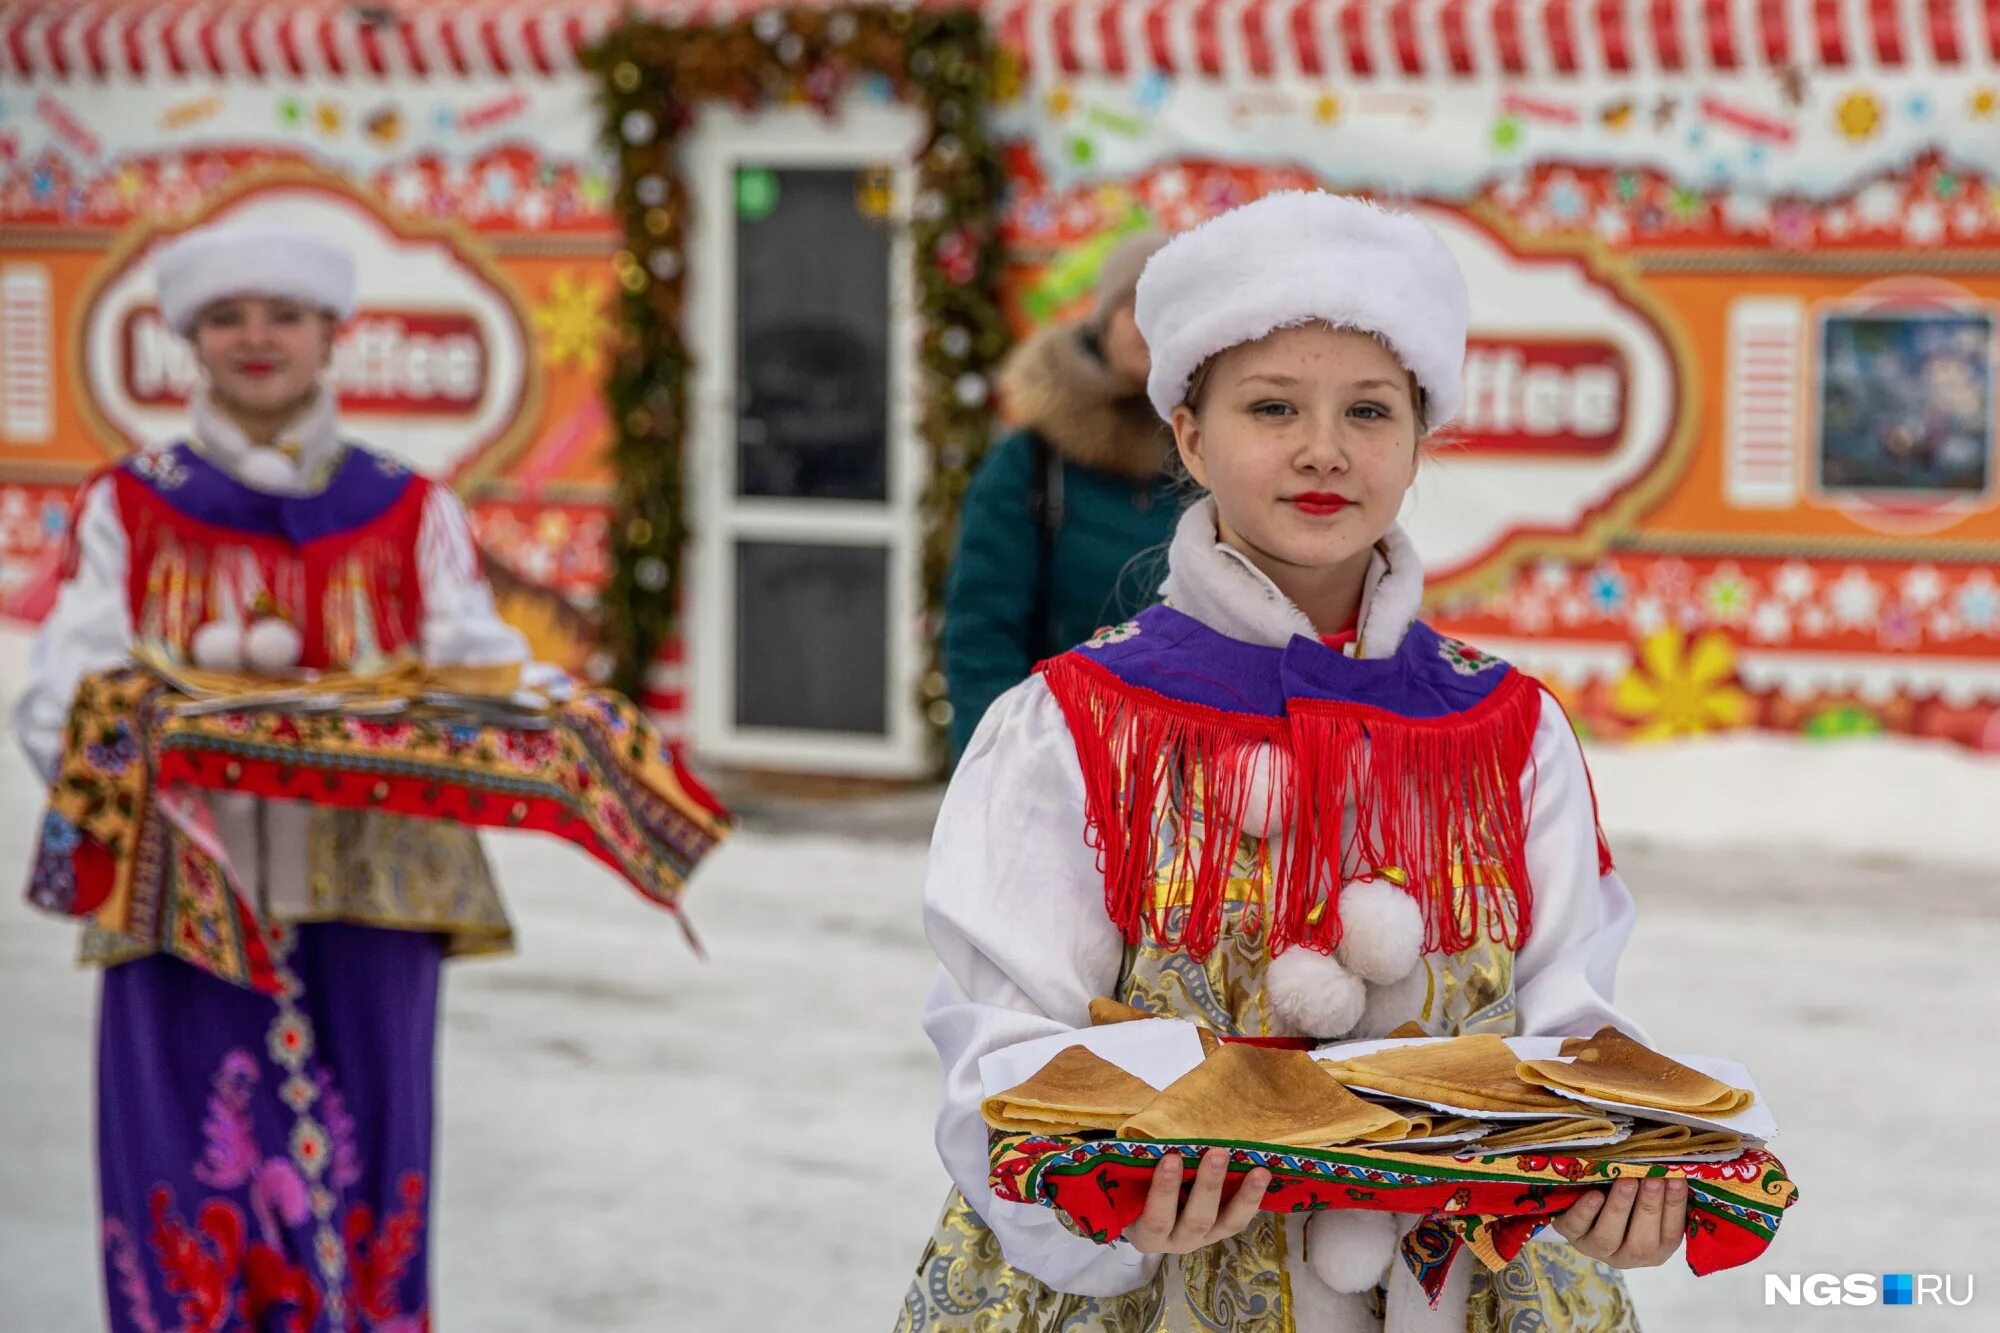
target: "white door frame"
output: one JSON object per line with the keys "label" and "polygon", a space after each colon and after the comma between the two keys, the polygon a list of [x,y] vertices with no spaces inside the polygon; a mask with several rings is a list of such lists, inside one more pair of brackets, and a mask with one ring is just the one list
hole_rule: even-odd
{"label": "white door frame", "polygon": [[[915,161],[928,127],[915,108],[850,100],[831,121],[804,107],[748,114],[720,104],[704,105],[697,129],[682,140],[683,163],[694,212],[688,240],[688,330],[695,361],[686,457],[692,528],[685,639],[689,669],[687,712],[693,749],[703,760],[762,768],[889,777],[920,777],[928,768],[927,737],[916,694],[922,665],[921,502],[930,463],[917,435],[918,319],[908,218]],[[739,166],[893,166],[888,413],[887,502],[742,497],[737,495],[734,174]],[[736,724],[736,544],[743,539],[879,547],[888,551],[886,737],[794,729],[744,727]]]}

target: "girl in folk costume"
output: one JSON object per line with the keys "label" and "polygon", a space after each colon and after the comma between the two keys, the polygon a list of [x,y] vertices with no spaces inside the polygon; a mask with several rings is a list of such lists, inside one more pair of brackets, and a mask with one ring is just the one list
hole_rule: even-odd
{"label": "girl in folk costume", "polygon": [[[285,1328],[299,1333],[414,1332],[428,1322],[426,1231],[431,1182],[434,1039],[440,964],[446,954],[506,949],[511,934],[475,834],[452,823],[216,795],[205,828],[270,927],[287,982],[278,997],[237,986],[114,934],[87,935],[85,957],[102,965],[97,1128],[110,1327],[119,1330]],[[494,666],[523,662],[526,643],[496,616],[461,506],[449,490],[340,435],[331,391],[323,382],[336,326],[355,306],[353,264],[343,251],[299,231],[211,227],[184,235],[161,254],[155,272],[164,319],[192,344],[204,377],[186,440],[136,454],[87,485],[80,498],[68,579],[34,650],[31,684],[14,718],[26,750],[46,776],[56,771],[70,702],[83,675],[127,663],[140,648],[198,667],[263,675],[301,667],[361,671],[408,653],[435,665]]]}
{"label": "girl in folk costume", "polygon": [[926,928],[942,962],[924,1017],[947,1078],[936,1142],[956,1187],[903,1308],[905,1329],[1219,1330],[1248,1333],[1635,1327],[1618,1268],[1662,1263],[1680,1243],[1685,1189],[1595,1192],[1492,1276],[1461,1255],[1435,1308],[1395,1255],[1398,1218],[1347,1210],[1298,1217],[1256,1211],[1269,1176],[1253,1171],[1228,1205],[1219,1205],[1226,1154],[1203,1160],[1184,1205],[1177,1159],[1159,1167],[1142,1220],[1110,1246],[1070,1233],[1054,1211],[993,1197],[977,1061],[998,1048],[1086,1025],[1093,996],[1196,1022],[1226,1037],[1371,1038],[1414,1020],[1430,1034],[1589,1034],[1605,1023],[1642,1035],[1611,1003],[1613,976],[1634,912],[1599,835],[1584,760],[1560,707],[1533,679],[1419,622],[1419,557],[1395,520],[1433,431],[1459,404],[1469,301],[1462,275],[1442,242],[1418,220],[1332,194],[1271,195],[1176,238],[1150,262],[1139,284],[1136,315],[1153,357],[1148,393],[1205,496],[1183,515],[1171,547],[1163,604],[1053,660],[994,704],[955,774],[935,830],[926,895]]}

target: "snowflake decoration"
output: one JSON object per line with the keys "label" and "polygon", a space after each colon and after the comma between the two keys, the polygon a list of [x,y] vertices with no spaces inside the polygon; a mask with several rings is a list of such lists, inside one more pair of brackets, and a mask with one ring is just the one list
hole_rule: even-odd
{"label": "snowflake decoration", "polygon": [[1751,616],[1750,631],[1752,638],[1760,642],[1773,643],[1783,643],[1790,640],[1792,633],[1792,623],[1790,611],[1784,603],[1776,600],[1766,600],[1758,604]]}
{"label": "snowflake decoration", "polygon": [[1724,623],[1735,623],[1741,620],[1748,609],[1750,594],[1749,584],[1735,569],[1724,567],[1710,579],[1705,590],[1706,611],[1714,620]]}
{"label": "snowflake decoration", "polygon": [[1977,631],[1991,631],[2000,620],[2000,587],[1996,587],[1991,575],[1982,570],[1971,576],[1959,589],[1955,608],[1959,619],[1966,628]]}
{"label": "snowflake decoration", "polygon": [[1851,627],[1867,626],[1875,622],[1882,598],[1881,589],[1861,569],[1848,569],[1829,591],[1832,612],[1841,625]]}
{"label": "snowflake decoration", "polygon": [[598,368],[604,343],[612,331],[605,313],[606,290],[603,284],[565,270],[555,275],[545,302],[534,307],[532,315],[544,358],[551,368],[561,369],[573,367],[589,372]]}
{"label": "snowflake decoration", "polygon": [[1614,567],[1607,566],[1594,571],[1589,579],[1588,592],[1591,603],[1604,615],[1614,615],[1625,608],[1629,594],[1629,584],[1623,575]]}
{"label": "snowflake decoration", "polygon": [[1900,589],[1902,600],[1910,608],[1921,611],[1930,608],[1938,602],[1942,595],[1942,580],[1936,568],[1927,565],[1913,568],[1902,579]]}
{"label": "snowflake decoration", "polygon": [[1787,602],[1800,603],[1812,597],[1818,586],[1818,576],[1812,568],[1803,564],[1794,562],[1780,567],[1773,582],[1774,589],[1779,597]]}

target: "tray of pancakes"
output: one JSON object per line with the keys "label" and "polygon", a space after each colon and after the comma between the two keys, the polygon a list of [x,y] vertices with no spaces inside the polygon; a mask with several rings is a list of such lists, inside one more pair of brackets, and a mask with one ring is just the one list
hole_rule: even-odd
{"label": "tray of pancakes", "polygon": [[1642,1162],[1721,1161],[1768,1142],[1776,1126],[1741,1065],[1699,1057],[1669,1057],[1608,1026],[1587,1038],[1503,1038],[1492,1034],[1432,1039],[1412,1024],[1382,1040],[1303,1049],[1295,1045],[1222,1039],[1186,1021],[1158,1018],[1111,1000],[1092,1004],[1093,1028],[1050,1035],[989,1056],[981,1062],[985,1122],[997,1132],[1175,1141],[1212,1140],[1298,1148],[1348,1148],[1470,1156],[1554,1152],[1588,1159]]}

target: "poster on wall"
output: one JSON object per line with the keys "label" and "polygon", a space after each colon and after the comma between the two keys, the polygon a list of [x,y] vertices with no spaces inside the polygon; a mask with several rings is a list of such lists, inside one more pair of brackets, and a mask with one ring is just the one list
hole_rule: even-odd
{"label": "poster on wall", "polygon": [[[996,85],[1008,173],[1009,314],[1019,331],[1079,308],[1105,250],[1136,227],[1184,228],[1276,188],[1355,190],[1422,214],[1466,269],[1474,299],[1465,409],[1428,464],[1404,516],[1427,560],[1438,622],[1548,678],[1585,732],[1624,739],[1756,725],[1825,736],[1890,730],[2000,747],[2000,503],[1995,474],[2000,232],[2000,11],[1975,0],[1890,0],[1864,5],[1472,0],[997,0],[983,6],[1003,50]],[[353,427],[462,485],[498,566],[587,610],[605,575],[602,374],[620,222],[579,47],[616,17],[603,6],[550,4],[525,15],[410,6],[304,23],[272,5],[192,22],[141,23],[144,5],[86,21],[31,2],[0,18],[0,572],[14,610],[59,536],[74,483],[120,450],[172,430],[188,367],[148,314],[139,269],[151,240],[216,210],[317,208],[363,247],[366,299],[337,373]],[[586,631],[543,603],[536,632],[573,655]],[[675,647],[649,701],[670,712],[680,701]],[[887,95],[859,79],[847,99]]]}

